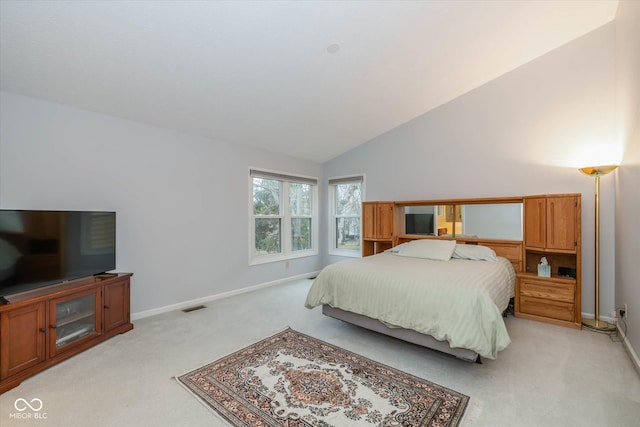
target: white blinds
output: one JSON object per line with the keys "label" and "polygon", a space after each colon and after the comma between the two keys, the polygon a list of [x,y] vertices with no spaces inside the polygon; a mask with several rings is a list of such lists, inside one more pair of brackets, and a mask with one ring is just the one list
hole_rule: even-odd
{"label": "white blinds", "polygon": [[341,177],[337,178],[333,178],[329,179],[328,184],[330,185],[334,185],[352,183],[362,183],[363,181],[363,176],[359,175],[357,176]]}
{"label": "white blinds", "polygon": [[297,176],[276,172],[267,171],[256,169],[250,169],[250,176],[259,178],[272,179],[289,182],[301,183],[315,185],[319,184],[317,178]]}

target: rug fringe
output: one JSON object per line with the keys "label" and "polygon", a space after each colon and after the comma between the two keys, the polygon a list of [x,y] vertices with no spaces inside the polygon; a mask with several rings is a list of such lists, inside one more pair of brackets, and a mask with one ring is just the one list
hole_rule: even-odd
{"label": "rug fringe", "polygon": [[224,417],[205,401],[199,396],[190,389],[183,383],[179,380],[178,376],[174,376],[175,380],[177,381],[179,385],[195,398],[200,404],[206,407],[211,413],[215,414],[216,417],[227,425],[233,427],[232,423]]}
{"label": "rug fringe", "polygon": [[286,327],[270,334],[267,338],[256,338],[250,343],[240,347],[237,349],[231,352],[202,363],[195,368],[187,371],[181,374],[172,376],[171,379],[175,379],[178,384],[204,406],[220,420],[229,426],[234,426],[231,422],[223,416],[199,396],[190,389],[187,385],[180,381],[180,377],[191,372],[216,361],[228,354],[232,354],[246,348],[246,347],[282,333],[293,328],[287,325]]}

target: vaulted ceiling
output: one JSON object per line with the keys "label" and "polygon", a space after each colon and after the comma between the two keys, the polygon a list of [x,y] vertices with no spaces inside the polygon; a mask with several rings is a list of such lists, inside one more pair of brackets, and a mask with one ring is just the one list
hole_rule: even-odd
{"label": "vaulted ceiling", "polygon": [[609,0],[529,1],[258,1],[0,1],[0,89],[232,143],[244,144],[321,163],[400,125],[615,19],[618,2]]}

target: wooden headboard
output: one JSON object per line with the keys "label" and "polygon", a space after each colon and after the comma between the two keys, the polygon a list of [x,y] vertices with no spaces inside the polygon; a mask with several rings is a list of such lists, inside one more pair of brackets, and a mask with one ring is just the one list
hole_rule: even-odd
{"label": "wooden headboard", "polygon": [[[478,244],[489,247],[495,251],[497,256],[500,256],[508,259],[512,264],[516,272],[516,273],[523,272],[524,265],[523,264],[523,249],[521,241],[492,241],[488,240],[486,241],[478,241]],[[466,242],[458,240],[458,243],[477,244],[474,242]]]}
{"label": "wooden headboard", "polygon": [[[465,244],[480,245],[488,247],[495,251],[496,255],[508,259],[512,264],[517,274],[524,271],[523,252],[523,242],[521,241],[504,240],[469,238],[455,238],[456,242],[459,244]],[[398,237],[397,244],[399,244],[418,239],[433,239],[434,236],[403,235]],[[444,239],[441,237],[437,237],[437,239]]]}

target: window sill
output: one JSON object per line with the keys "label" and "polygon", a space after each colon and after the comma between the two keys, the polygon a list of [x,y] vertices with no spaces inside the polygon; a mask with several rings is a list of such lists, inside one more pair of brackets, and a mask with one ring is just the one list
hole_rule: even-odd
{"label": "window sill", "polygon": [[286,255],[279,254],[258,256],[253,258],[249,260],[249,265],[258,265],[271,263],[306,257],[315,256],[319,255],[317,251],[302,251]]}
{"label": "window sill", "polygon": [[330,250],[328,254],[331,256],[337,256],[355,258],[359,258],[362,256],[360,250],[356,251],[350,250],[343,250],[333,249],[335,250]]}

